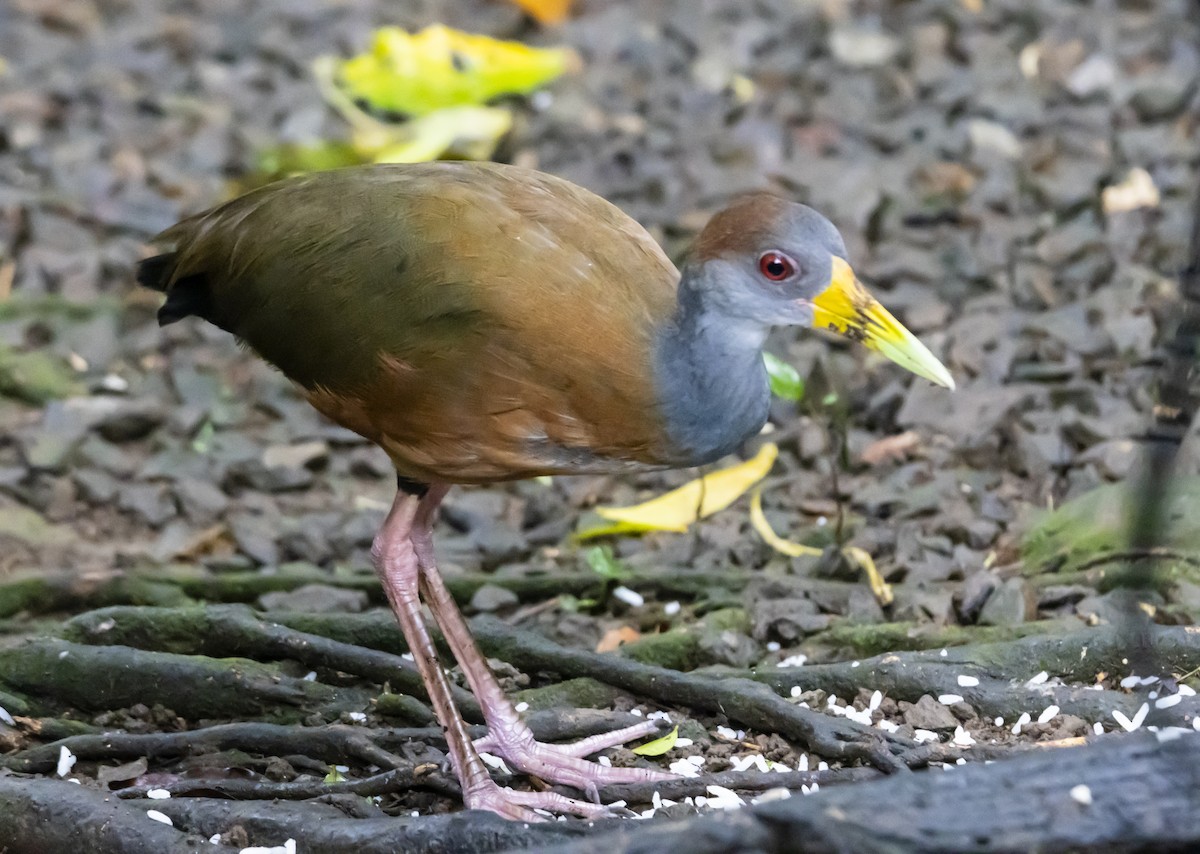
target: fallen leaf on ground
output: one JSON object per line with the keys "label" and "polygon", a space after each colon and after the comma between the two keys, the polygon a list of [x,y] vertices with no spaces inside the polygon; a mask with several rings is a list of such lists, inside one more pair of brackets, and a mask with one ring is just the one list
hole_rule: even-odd
{"label": "fallen leaf on ground", "polygon": [[510,0],[516,5],[526,12],[540,23],[545,24],[556,24],[566,20],[572,0]]}
{"label": "fallen leaf on ground", "polygon": [[763,513],[761,502],[761,489],[755,489],[751,497],[750,521],[752,526],[759,535],[776,551],[791,557],[812,556],[818,556],[822,555],[822,550],[783,538],[776,534]]}
{"label": "fallen leaf on ground", "polygon": [[658,756],[666,753],[673,748],[678,740],[678,726],[675,726],[672,731],[661,737],[634,748],[632,748],[632,752],[638,755],[645,756]]}
{"label": "fallen leaf on ground", "polygon": [[481,105],[502,95],[530,93],[581,64],[578,55],[568,48],[534,48],[515,41],[505,41],[455,30],[434,24],[414,34],[397,27],[385,27],[375,31],[371,50],[348,59],[334,62],[335,82],[352,99],[364,101],[373,109],[417,117],[451,106]]}
{"label": "fallen leaf on ground", "polygon": [[892,604],[894,600],[894,594],[892,589],[879,572],[870,554],[860,547],[848,546],[843,549],[843,554],[866,574],[870,588],[881,606],[885,607]]}
{"label": "fallen leaf on ground", "polygon": [[596,653],[605,653],[614,651],[624,644],[639,640],[642,634],[637,630],[629,626],[621,626],[607,631],[595,647]]}
{"label": "fallen leaf on ground", "polygon": [[768,473],[778,456],[778,447],[772,443],[765,443],[751,459],[733,466],[715,471],[649,501],[629,507],[597,507],[595,512],[603,518],[616,524],[598,526],[581,531],[575,536],[580,539],[612,534],[659,530],[664,531],[683,532],[697,520],[711,515],[729,506]]}
{"label": "fallen leaf on ground", "polygon": [[919,445],[920,435],[914,431],[907,431],[900,434],[885,437],[869,444],[861,453],[860,459],[870,465],[875,465],[888,459],[902,460],[906,457],[908,452],[914,449]]}

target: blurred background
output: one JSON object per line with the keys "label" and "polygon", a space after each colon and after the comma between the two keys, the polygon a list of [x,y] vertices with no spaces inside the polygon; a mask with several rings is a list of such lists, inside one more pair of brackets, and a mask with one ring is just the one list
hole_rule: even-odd
{"label": "blurred background", "polygon": [[[281,378],[211,325],[156,326],[157,295],[134,290],[132,270],[155,232],[277,172],[357,158],[477,155],[539,168],[597,191],[643,223],[677,260],[708,216],[739,192],[764,187],[819,208],[842,229],[855,269],[954,372],[960,390],[948,395],[859,349],[811,334],[777,333],[770,346],[809,385],[802,400],[777,400],[772,418],[782,457],[765,483],[766,516],[779,534],[820,547],[842,538],[868,551],[896,591],[886,609],[853,572],[775,552],[752,531],[744,501],[682,533],[610,539],[611,552],[573,545],[570,535],[595,503],[630,503],[686,481],[692,473],[565,479],[454,491],[438,539],[447,573],[491,572],[498,581],[549,572],[587,573],[616,560],[647,600],[640,608],[601,595],[523,617],[568,641],[592,647],[615,626],[653,632],[731,603],[750,614],[705,656],[742,665],[835,646],[839,624],[1022,625],[1043,619],[1103,621],[1112,603],[1087,561],[1120,543],[1117,484],[1129,476],[1152,408],[1156,337],[1171,313],[1197,179],[1198,31],[1186,0],[754,0],[577,0],[560,23],[508,2],[5,0],[0,13],[0,581],[25,569],[100,578],[114,570],[198,565],[215,574],[291,565],[318,576],[367,567],[367,550],[395,484],[384,453],[319,418]],[[432,23],[541,48],[569,48],[576,55],[518,92],[485,97],[505,113],[413,130],[423,108],[374,103],[351,85],[345,60],[370,51],[381,26],[416,32]],[[708,573],[764,570],[734,592],[638,582],[638,572]],[[1200,590],[1187,580],[1156,599],[1162,621],[1195,620]],[[501,583],[476,596],[470,608],[513,615],[519,597]],[[11,592],[0,616],[27,613],[31,603]],[[335,607],[362,608],[366,595],[355,590]],[[480,124],[500,129],[478,146]],[[804,586],[817,573],[833,587]],[[306,604],[327,607],[328,590]]]}

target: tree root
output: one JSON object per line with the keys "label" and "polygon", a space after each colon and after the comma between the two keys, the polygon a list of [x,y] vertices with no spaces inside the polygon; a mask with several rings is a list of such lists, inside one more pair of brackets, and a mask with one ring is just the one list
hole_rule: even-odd
{"label": "tree root", "polygon": [[419,765],[404,762],[403,766],[361,779],[328,783],[322,778],[311,777],[287,782],[277,782],[268,780],[226,779],[219,780],[189,779],[159,784],[124,788],[115,793],[122,799],[144,798],[152,790],[167,791],[173,797],[215,797],[242,800],[302,800],[347,794],[362,797],[371,797],[421,787],[455,798],[461,798],[461,788],[455,779],[441,772],[437,766],[431,764]]}
{"label": "tree root", "polygon": [[1106,738],[1103,743],[1078,748],[1033,752],[992,764],[974,763],[943,771],[896,776],[855,786],[824,789],[818,794],[690,820],[683,823],[622,823],[613,831],[541,850],[558,854],[620,854],[626,852],[685,850],[692,854],[716,854],[733,850],[785,854],[802,848],[807,851],[901,852],[1004,854],[1031,851],[1194,851],[1200,843],[1200,738],[1185,736],[1163,744],[1151,734]]}
{"label": "tree root", "polygon": [[[1026,682],[1043,671],[1063,681],[1093,685],[1101,674],[1118,679],[1130,674],[1128,636],[1117,627],[1110,626],[1059,635],[1044,635],[1003,642],[948,648],[944,656],[939,652],[891,653],[853,663],[819,664],[795,668],[759,670],[747,676],[785,694],[795,685],[804,690],[819,689],[842,696],[854,696],[862,688],[878,689],[894,699],[914,702],[924,695],[958,694],[982,715],[1015,718],[1025,711],[1035,714],[1050,704],[1058,705],[1061,712],[1090,720],[1108,720],[1114,708],[1131,718],[1146,699],[1142,694],[1059,684],[1048,680],[1038,685]],[[1200,665],[1200,633],[1185,627],[1152,627],[1148,634],[1153,654],[1165,672],[1153,675],[1185,674]],[[1147,721],[1153,724],[1187,726],[1200,711],[1200,698],[1186,697],[1171,709],[1153,709]],[[965,687],[957,680],[960,675],[979,679],[979,685]],[[746,672],[723,669],[716,671],[746,677]]]}
{"label": "tree root", "polygon": [[654,794],[666,799],[679,800],[683,798],[709,795],[708,786],[719,786],[743,792],[758,792],[780,788],[792,790],[815,785],[823,786],[862,782],[879,778],[882,774],[877,769],[858,767],[802,772],[729,771],[657,782],[611,785],[600,789],[601,800],[606,803],[622,800],[632,804],[650,803]]}
{"label": "tree root", "polygon": [[[262,618],[245,606],[214,606],[171,609],[117,607],[85,612],[66,622],[62,635],[67,639],[90,644],[115,644],[174,653],[218,657],[246,656],[268,660],[295,660],[306,667],[350,673],[380,684],[388,684],[416,697],[427,698],[426,691],[413,662],[398,655],[295,630]],[[471,693],[455,687],[453,696],[467,721],[483,722],[478,703]],[[433,721],[432,712],[426,707],[424,721]],[[389,630],[400,636],[393,623]]]}
{"label": "tree root", "polygon": [[0,684],[32,696],[51,697],[83,710],[104,710],[124,708],[138,704],[160,704],[189,719],[259,716],[282,721],[297,721],[314,713],[335,717],[343,711],[368,709],[371,696],[359,689],[331,686],[283,675],[279,668],[244,659],[225,660],[147,651],[125,647],[95,647],[53,639],[40,639],[0,651]]}

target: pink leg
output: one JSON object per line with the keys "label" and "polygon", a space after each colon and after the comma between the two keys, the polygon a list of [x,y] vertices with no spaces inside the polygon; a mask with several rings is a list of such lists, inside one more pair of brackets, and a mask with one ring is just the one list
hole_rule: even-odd
{"label": "pink leg", "polygon": [[449,488],[443,485],[434,485],[423,500],[412,525],[412,541],[421,570],[421,589],[430,608],[481,707],[489,733],[475,744],[476,748],[499,756],[521,770],[551,782],[571,786],[587,793],[596,801],[598,785],[674,779],[674,775],[646,768],[613,768],[586,761],[582,757],[657,732],[658,725],[651,721],[585,739],[572,745],[556,745],[537,742],[496,679],[474,639],[465,620],[444,583],[433,557],[432,532],[437,507]]}
{"label": "pink leg", "polygon": [[606,815],[605,808],[548,792],[530,793],[501,788],[491,779],[468,734],[465,723],[454,704],[448,680],[438,660],[436,650],[422,615],[418,592],[420,570],[412,539],[413,522],[419,511],[419,498],[399,492],[373,547],[375,565],[387,596],[427,689],[436,716],[446,736],[452,768],[462,787],[466,808],[490,810],[511,819],[527,821],[544,820],[534,809],[594,817]]}

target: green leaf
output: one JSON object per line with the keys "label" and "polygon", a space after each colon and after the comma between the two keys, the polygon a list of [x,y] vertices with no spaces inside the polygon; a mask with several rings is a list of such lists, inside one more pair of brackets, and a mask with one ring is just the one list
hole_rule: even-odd
{"label": "green leaf", "polygon": [[345,777],[336,766],[329,766],[329,771],[324,779],[324,783],[331,784],[346,781]]}
{"label": "green leaf", "polygon": [[193,452],[200,454],[206,454],[210,451],[215,432],[215,428],[210,420],[205,420],[200,427],[192,441],[191,445]]}
{"label": "green leaf", "polygon": [[633,753],[643,756],[657,756],[665,754],[674,747],[678,739],[678,726],[676,726],[666,735],[635,748],[631,749]]}
{"label": "green leaf", "polygon": [[794,401],[798,401],[803,398],[805,390],[805,383],[794,367],[771,354],[764,352],[763,357],[768,374],[771,392],[782,399]]}
{"label": "green leaf", "polygon": [[558,598],[558,603],[560,608],[565,611],[576,613],[589,610],[597,606],[597,600],[592,598],[579,598],[569,594],[560,594]]}
{"label": "green leaf", "polygon": [[585,560],[591,569],[603,578],[613,580],[623,580],[631,577],[631,572],[617,560],[608,546],[596,546],[588,549],[584,554]]}

